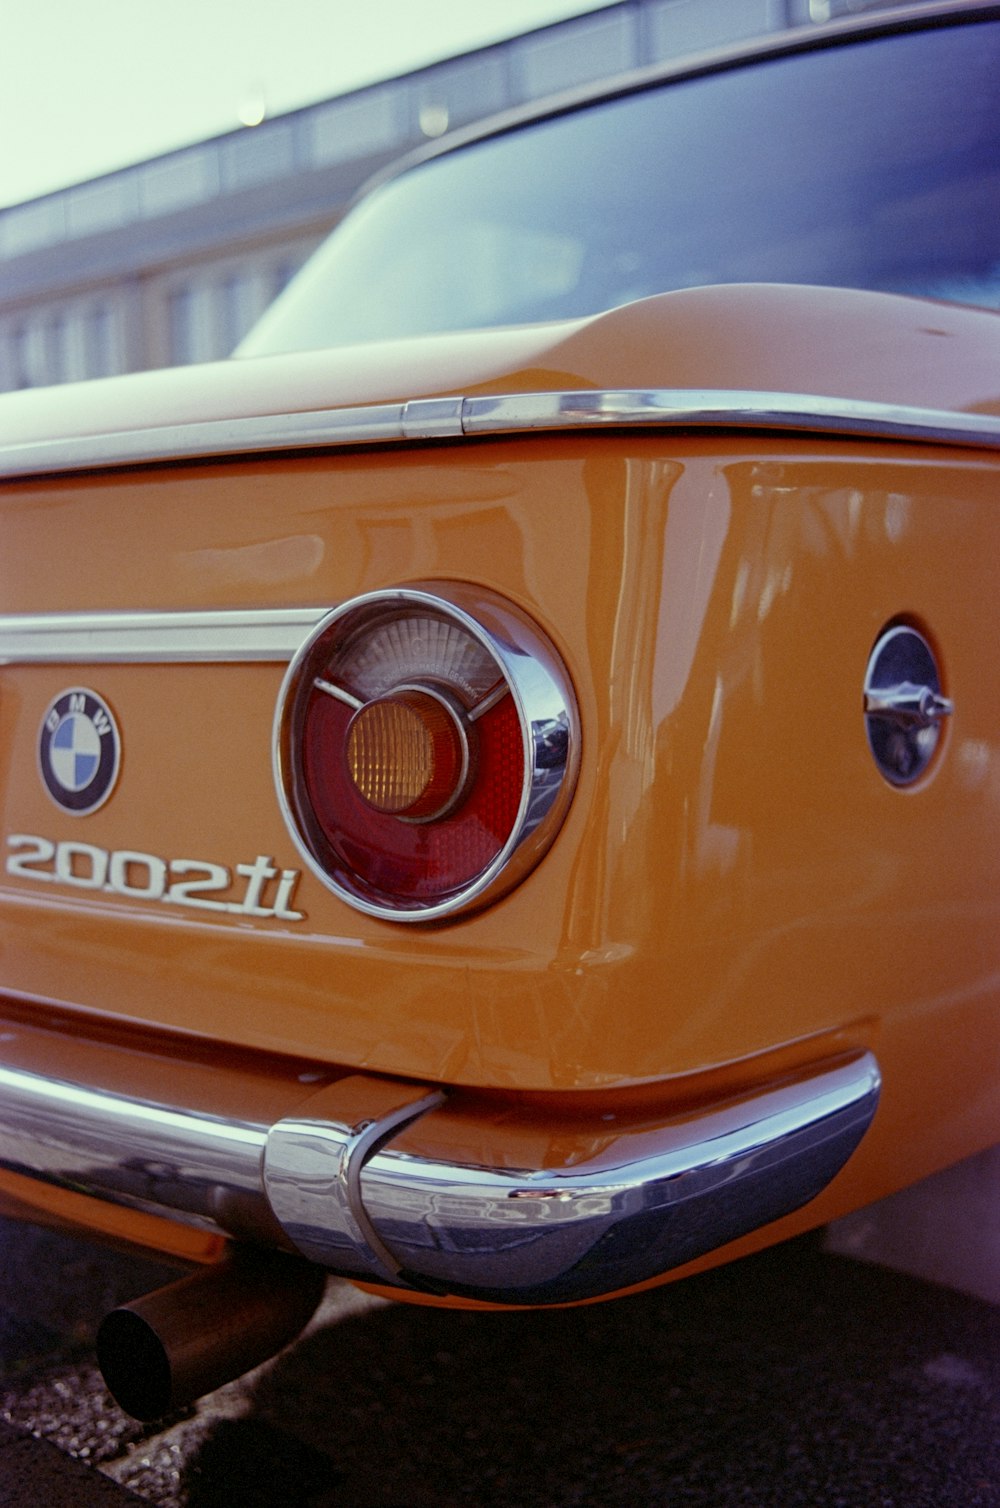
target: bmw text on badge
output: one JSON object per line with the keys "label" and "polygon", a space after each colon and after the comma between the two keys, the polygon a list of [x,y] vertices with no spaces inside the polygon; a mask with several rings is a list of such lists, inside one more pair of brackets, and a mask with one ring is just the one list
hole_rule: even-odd
{"label": "bmw text on badge", "polygon": [[92,690],[71,687],[55,698],[46,711],[39,730],[38,756],[41,779],[49,795],[60,808],[75,815],[85,815],[99,808],[110,796],[118,774],[120,759],[120,737],[112,711],[106,702]]}

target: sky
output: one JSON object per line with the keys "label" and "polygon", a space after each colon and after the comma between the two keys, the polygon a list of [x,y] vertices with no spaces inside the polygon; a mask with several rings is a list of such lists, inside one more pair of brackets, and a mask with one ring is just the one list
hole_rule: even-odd
{"label": "sky", "polygon": [[604,7],[610,0],[4,0],[0,62],[0,207],[19,202],[201,139],[259,121],[262,108],[271,116],[572,15]]}

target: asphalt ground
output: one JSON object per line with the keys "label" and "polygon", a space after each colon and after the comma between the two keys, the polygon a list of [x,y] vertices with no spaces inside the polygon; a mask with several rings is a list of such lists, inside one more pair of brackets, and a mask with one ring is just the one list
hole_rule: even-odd
{"label": "asphalt ground", "polygon": [[146,1427],[127,1418],[104,1393],[91,1350],[93,1328],[106,1309],[177,1275],[77,1240],[0,1222],[0,1500],[1,1508],[122,1508],[143,1501],[167,1508],[587,1508],[731,1508],[1000,1508],[1000,1307],[827,1251],[809,1237],[732,1266],[616,1304],[553,1312],[474,1315],[383,1303],[336,1282],[305,1336],[274,1361],[171,1419]]}

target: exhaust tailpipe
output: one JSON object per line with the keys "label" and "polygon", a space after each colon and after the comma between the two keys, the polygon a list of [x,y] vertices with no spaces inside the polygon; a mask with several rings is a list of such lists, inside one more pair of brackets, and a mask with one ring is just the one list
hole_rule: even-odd
{"label": "exhaust tailpipe", "polygon": [[144,1422],[155,1420],[234,1379],[273,1356],[299,1334],[314,1313],[324,1292],[326,1272],[296,1256],[248,1248],[234,1248],[222,1261],[109,1313],[99,1327],[96,1344],[99,1364],[108,1390],[124,1411]]}

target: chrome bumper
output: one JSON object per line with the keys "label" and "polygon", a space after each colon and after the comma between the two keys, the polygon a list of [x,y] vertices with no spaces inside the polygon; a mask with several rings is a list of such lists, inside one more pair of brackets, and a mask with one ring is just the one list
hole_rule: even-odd
{"label": "chrome bumper", "polygon": [[277,1083],[272,1071],[261,1099],[292,1108],[242,1119],[218,1099],[218,1076],[204,1065],[170,1065],[171,1104],[138,1087],[142,1077],[105,1066],[117,1049],[92,1044],[71,1054],[72,1076],[54,1078],[31,1064],[30,1032],[3,1032],[0,1043],[0,1166],[70,1189],[249,1241],[292,1248],[336,1273],[384,1285],[518,1304],[547,1304],[596,1297],[652,1278],[798,1208],[825,1187],[855,1149],[875,1113],[879,1072],[871,1053],[834,1061],[755,1093],[655,1121],[598,1113],[583,1128],[578,1114],[569,1133],[536,1137],[533,1144],[554,1149],[527,1165],[506,1150],[484,1162],[440,1150],[484,1143],[474,1106],[438,1090],[353,1074],[308,1090],[293,1073]]}

